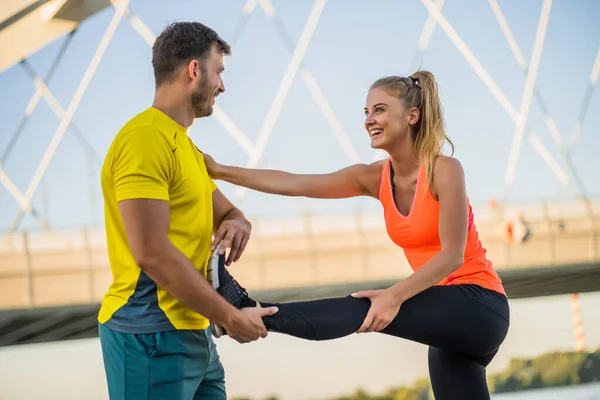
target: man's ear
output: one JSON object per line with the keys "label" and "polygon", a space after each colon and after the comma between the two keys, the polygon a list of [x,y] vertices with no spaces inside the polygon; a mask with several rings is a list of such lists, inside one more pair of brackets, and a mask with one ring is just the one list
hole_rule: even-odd
{"label": "man's ear", "polygon": [[198,60],[193,59],[189,62],[187,66],[187,72],[191,80],[196,80],[200,79],[201,69]]}

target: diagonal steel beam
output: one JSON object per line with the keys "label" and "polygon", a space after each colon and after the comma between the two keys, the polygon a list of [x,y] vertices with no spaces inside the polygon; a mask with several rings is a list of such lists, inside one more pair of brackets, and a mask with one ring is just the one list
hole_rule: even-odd
{"label": "diagonal steel beam", "polygon": [[[356,150],[328,101],[317,82],[316,78],[308,68],[305,61],[302,59],[299,70],[300,75],[312,96],[314,101],[318,105],[338,142],[348,157],[349,161],[353,163],[360,163],[360,158]],[[269,0],[260,0],[260,5],[265,13],[272,21],[280,37],[290,53],[293,53],[295,45],[283,23],[277,16],[274,8]]]}
{"label": "diagonal steel beam", "polygon": [[[561,152],[566,162],[567,167],[571,174],[575,182],[576,187],[579,191],[580,195],[579,199],[583,204],[589,217],[592,221],[594,213],[588,196],[587,191],[573,162],[570,149],[566,147],[561,134],[538,88],[535,84],[533,88],[536,98],[544,115],[545,122],[553,138]],[[529,68],[499,5],[496,0],[488,0],[491,6],[507,41],[518,64],[527,75]],[[600,69],[600,48],[596,60],[597,69],[594,77],[594,67],[590,77],[590,84],[584,100],[578,121],[583,121],[588,102]],[[582,126],[576,122],[574,132],[577,132],[577,126]],[[596,229],[593,228],[594,235],[597,235]],[[595,254],[598,252],[595,247]]]}
{"label": "diagonal steel beam", "polygon": [[[590,76],[590,82],[587,89],[578,118],[575,124],[572,137],[568,147],[565,149],[566,157],[569,166],[575,171],[572,154],[580,134],[591,99],[595,87],[600,73],[600,49],[599,47],[592,69]],[[574,172],[574,179],[582,194],[589,220],[592,224],[593,238],[593,248],[595,260],[597,259],[600,250],[598,249],[599,243],[598,239],[599,235],[595,222],[594,211],[592,207],[583,182],[579,175]]]}
{"label": "diagonal steel beam", "polygon": [[234,28],[230,41],[230,44],[233,48],[237,42],[237,41],[243,32],[250,17],[254,11],[257,4],[257,0],[248,0],[244,6],[242,10],[242,16]]}
{"label": "diagonal steel beam", "polygon": [[24,209],[26,212],[30,212],[33,217],[37,220],[43,228],[47,230],[51,230],[49,223],[45,220],[40,212],[33,206],[31,202],[19,189],[10,179],[4,171],[0,164],[0,184],[5,187],[11,196],[18,202],[20,209]]}
{"label": "diagonal steel beam", "polygon": [[521,146],[527,122],[536,80],[548,25],[552,4],[552,0],[544,0],[541,11],[532,54],[531,59],[530,66],[527,71],[527,75],[524,90],[522,96],[521,105],[514,135],[511,149],[509,154],[507,167],[505,175],[505,192],[504,197],[506,201],[509,188],[513,186]]}
{"label": "diagonal steel beam", "polygon": [[299,69],[309,44],[311,40],[327,0],[316,0],[304,28],[281,82],[270,109],[264,121],[258,136],[256,145],[259,150],[260,154],[249,161],[248,166],[251,168],[257,165],[259,162],[267,142],[281,110],[283,104],[291,87],[294,78]]}
{"label": "diagonal steel beam", "polygon": [[5,172],[2,167],[2,163],[0,163],[0,185],[4,186],[10,195],[16,200],[19,205],[20,209],[24,210],[32,215],[40,224],[43,228],[47,230],[52,230],[48,222],[42,215],[33,205],[30,200],[20,190],[12,181]]}
{"label": "diagonal steel beam", "polygon": [[[411,63],[411,71],[418,69],[418,63],[419,58],[422,62],[424,52],[428,47],[437,24],[436,20],[429,13],[420,36],[417,42],[417,49],[413,57],[413,61]],[[441,12],[445,3],[445,0],[435,0],[434,5]]]}
{"label": "diagonal steel beam", "polygon": [[[517,63],[522,70],[523,70],[526,75],[528,70],[528,65],[502,11],[497,1],[498,0],[489,0],[490,5],[497,19],[501,29],[509,45]],[[537,85],[534,85],[534,94],[544,115],[544,119],[549,130],[555,142],[560,149],[564,151],[564,142],[561,134],[553,118],[550,113],[549,109]]]}
{"label": "diagonal steel beam", "polygon": [[[430,0],[421,0],[422,3],[444,31],[482,81],[488,88],[496,99],[501,105],[505,111],[516,124],[519,118],[519,113],[515,106],[511,103],[497,84],[485,69],[446,19]],[[533,130],[526,128],[526,133],[530,142],[534,148],[563,185],[567,186],[573,191],[574,189],[571,184],[568,176],[538,138]]]}
{"label": "diagonal steel beam", "polygon": [[569,145],[567,151],[570,156],[579,138],[580,134],[589,106],[600,72],[600,48],[599,46],[590,76],[590,81],[576,122],[574,126]]}
{"label": "diagonal steel beam", "polygon": [[[419,59],[422,61],[424,57],[424,53],[430,44],[433,33],[437,24],[436,20],[432,15],[428,13],[428,16],[422,30],[417,43],[417,49],[414,54],[409,73],[417,69],[418,69]],[[373,156],[370,162],[375,162],[383,159],[386,157],[386,153],[381,150],[377,149],[373,152]],[[433,5],[441,12],[445,4],[445,0],[436,0]]]}
{"label": "diagonal steel beam", "polygon": [[[109,44],[112,39],[128,5],[130,0],[111,0],[115,10],[115,14],[110,22],[98,47],[66,111],[65,115],[55,133],[39,165],[25,194],[28,201],[31,201],[59,145],[62,140],[81,101],[85,92],[86,91]],[[19,226],[25,211],[22,206],[12,225],[11,230],[14,232]]]}
{"label": "diagonal steel beam", "polygon": [[491,7],[494,13],[502,31],[517,62],[520,67],[525,70],[528,68],[525,58],[522,53],[506,19],[497,1],[498,0],[488,0]]}
{"label": "diagonal steel beam", "polygon": [[499,102],[514,122],[518,120],[519,114],[517,110],[507,98],[497,84],[473,54],[472,52],[439,10],[435,7],[431,0],[421,0],[421,2],[432,16],[436,19],[437,22],[462,55]]}
{"label": "diagonal steel beam", "polygon": [[[65,118],[66,112],[63,107],[47,85],[47,83],[38,75],[36,73],[31,66],[26,60],[22,60],[20,64],[25,70],[32,80],[37,89],[36,93],[40,92],[42,96],[50,107],[54,114],[61,120]],[[92,146],[87,140],[81,131],[73,121],[71,121],[70,126],[71,131],[74,133],[76,138],[82,147],[87,153],[89,157],[99,165],[101,165],[101,159]]]}
{"label": "diagonal steel beam", "polygon": [[[35,217],[44,229],[50,229],[49,223],[43,218],[41,213],[26,199],[24,195],[5,173],[1,166],[5,164],[15,145],[25,128],[40,99],[42,98],[42,90],[37,88],[34,94],[30,99],[26,108],[23,116],[16,130],[9,141],[7,146],[0,157],[0,182],[15,199],[21,207],[23,207]],[[51,79],[55,72],[71,41],[75,31],[75,29],[68,34],[49,69],[45,79],[47,82]]]}
{"label": "diagonal steel beam", "polygon": [[[20,123],[17,129],[11,138],[8,145],[0,158],[0,163],[5,163],[13,148],[21,134],[23,132],[30,117],[42,97],[42,90],[37,87],[34,94],[30,99]],[[68,34],[54,60],[44,80],[47,82],[53,77],[57,67],[65,53],[68,46],[71,42],[75,32],[75,29]]]}
{"label": "diagonal steel beam", "polygon": [[246,135],[229,117],[222,109],[215,104],[213,107],[213,116],[217,121],[230,135],[238,144],[244,151],[249,157],[258,154],[258,150],[255,146]]}
{"label": "diagonal steel beam", "polygon": [[[515,59],[520,68],[527,74],[528,65],[522,53],[506,19],[497,1],[498,0],[489,0],[490,5],[494,13],[502,31],[507,41]],[[536,84],[534,86],[534,94],[544,115],[545,121],[556,144],[562,149],[563,145],[562,135],[560,133],[554,120],[550,114],[549,110]]]}
{"label": "diagonal steel beam", "polygon": [[[95,212],[94,181],[95,171],[92,163],[95,162],[96,166],[100,169],[102,161],[100,157],[92,146],[85,137],[81,131],[73,121],[71,121],[70,130],[87,155],[90,178],[88,183],[90,191],[90,209],[92,216],[92,222],[95,218]],[[42,78],[38,75],[26,60],[22,60],[20,64],[31,78],[37,89],[36,93],[41,93],[44,99],[56,116],[61,120],[65,118],[66,112]]]}
{"label": "diagonal steel beam", "polygon": [[[593,216],[593,212],[586,189],[572,161],[571,152],[583,122],[595,84],[597,80],[600,69],[600,50],[599,48],[595,63],[590,76],[590,84],[586,93],[578,119],[575,124],[573,131],[572,140],[569,146],[565,145],[563,138],[554,120],[550,114],[549,110],[537,86],[534,86],[534,93],[544,115],[545,121],[556,143],[563,154],[564,158],[578,189],[580,193],[589,217]],[[527,73],[527,64],[497,1],[498,0],[489,0],[489,2],[519,66]]]}
{"label": "diagonal steel beam", "polygon": [[329,103],[326,97],[320,88],[312,72],[307,69],[301,69],[300,74],[319,109],[322,111],[335,137],[351,163],[360,163],[360,158],[357,151]]}
{"label": "diagonal steel beam", "polygon": [[[360,158],[357,152],[334,112],[312,73],[308,68],[303,58],[300,62],[299,73],[316,104],[322,112],[331,129],[334,136],[352,163],[360,163]],[[295,45],[283,23],[277,16],[276,11],[270,0],[258,0],[260,5],[267,17],[271,19],[280,37],[290,53],[293,55],[295,50]],[[303,211],[303,214],[309,214],[305,205],[305,200],[299,197],[288,197],[293,203]],[[262,158],[266,167],[271,168],[268,164],[263,153]],[[256,157],[261,157],[257,153]]]}
{"label": "diagonal steel beam", "polygon": [[243,7],[243,12],[246,14],[252,14],[258,4],[258,0],[247,0],[244,6]]}
{"label": "diagonal steel beam", "polygon": [[[298,41],[298,43],[290,60],[277,92],[257,138],[256,145],[259,151],[257,155],[249,158],[246,168],[255,168],[261,160],[263,154],[284,102],[291,87],[294,78],[299,69],[301,63],[315,30],[327,0],[316,0]],[[242,199],[248,189],[240,187],[237,191],[238,200]]]}

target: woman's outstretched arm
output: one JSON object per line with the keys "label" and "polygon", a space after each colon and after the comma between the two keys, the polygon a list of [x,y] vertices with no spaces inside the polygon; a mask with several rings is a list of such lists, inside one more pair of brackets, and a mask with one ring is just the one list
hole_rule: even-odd
{"label": "woman's outstretched arm", "polygon": [[218,163],[208,155],[204,154],[205,162],[209,173],[213,179],[225,181],[235,185],[266,193],[297,197],[324,198],[332,199],[353,197],[364,195],[378,198],[379,181],[382,168],[382,161],[371,164],[356,164],[331,173],[323,174],[296,174],[277,170],[263,169],[251,169],[222,165]]}

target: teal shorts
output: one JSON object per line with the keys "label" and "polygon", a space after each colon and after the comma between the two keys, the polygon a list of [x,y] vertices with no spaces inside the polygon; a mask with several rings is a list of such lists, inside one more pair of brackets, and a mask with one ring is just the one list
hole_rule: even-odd
{"label": "teal shorts", "polygon": [[99,323],[99,334],[110,400],[152,400],[156,399],[183,400],[226,400],[224,372],[210,329],[195,331],[173,331],[145,334],[134,334],[117,332]]}

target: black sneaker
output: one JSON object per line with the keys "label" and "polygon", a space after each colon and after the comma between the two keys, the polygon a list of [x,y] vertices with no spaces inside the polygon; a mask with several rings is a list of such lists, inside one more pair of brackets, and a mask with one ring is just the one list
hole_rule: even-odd
{"label": "black sneaker", "polygon": [[[225,265],[225,255],[218,255],[220,244],[212,253],[209,259],[207,267],[207,278],[212,287],[224,298],[235,307],[239,309],[246,307],[254,307],[257,303],[249,297],[247,290],[240,285],[232,276],[228,271]],[[218,338],[226,334],[226,330],[211,321],[210,326],[213,335]]]}

